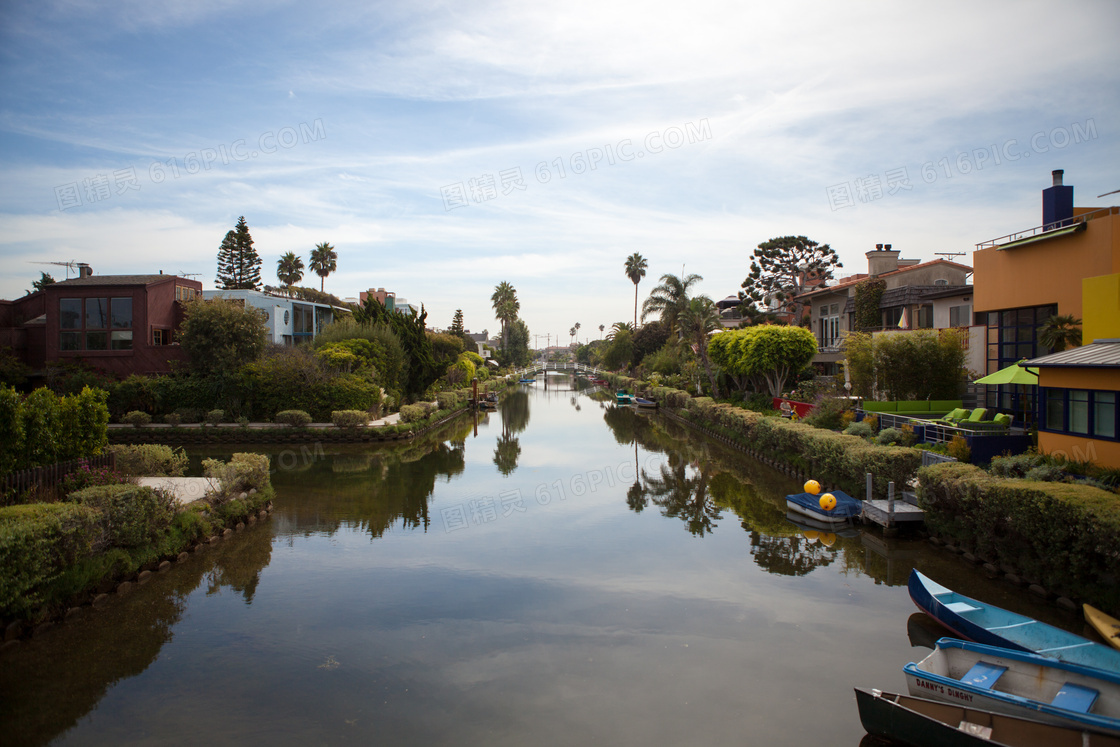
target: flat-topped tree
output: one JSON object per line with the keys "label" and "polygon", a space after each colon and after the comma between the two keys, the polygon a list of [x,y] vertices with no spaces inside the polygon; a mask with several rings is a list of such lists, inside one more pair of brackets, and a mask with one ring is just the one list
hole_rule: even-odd
{"label": "flat-topped tree", "polygon": [[833,270],[842,266],[835,251],[827,244],[820,244],[803,236],[786,236],[771,239],[759,245],[753,252],[750,273],[740,285],[744,290],[739,293],[740,301],[750,310],[763,312],[773,310],[797,312],[799,305],[793,299],[799,294],[818,287],[824,287],[827,281],[833,277]]}

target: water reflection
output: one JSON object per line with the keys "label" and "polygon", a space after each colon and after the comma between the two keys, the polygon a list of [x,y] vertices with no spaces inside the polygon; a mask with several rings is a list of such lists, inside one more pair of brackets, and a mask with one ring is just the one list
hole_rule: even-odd
{"label": "water reflection", "polygon": [[529,421],[529,393],[523,389],[508,393],[500,405],[502,432],[498,438],[492,461],[503,476],[508,476],[516,470],[521,452],[520,442],[516,436],[527,428]]}
{"label": "water reflection", "polygon": [[272,538],[267,522],[250,528],[162,573],[125,595],[111,597],[103,607],[87,609],[41,638],[30,639],[5,655],[0,670],[0,721],[3,725],[3,741],[7,744],[45,745],[73,727],[103,699],[110,688],[149,669],[173,637],[173,630],[182,623],[190,596],[205,587],[205,596],[217,596],[230,589],[247,605],[251,604],[262,570],[271,562]]}

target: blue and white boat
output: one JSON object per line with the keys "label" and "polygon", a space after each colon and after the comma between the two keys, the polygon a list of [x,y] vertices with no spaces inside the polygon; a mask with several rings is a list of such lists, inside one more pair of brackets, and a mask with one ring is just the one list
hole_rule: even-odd
{"label": "blue and white boat", "polygon": [[956,593],[914,570],[910,574],[908,586],[911,598],[917,606],[959,637],[982,644],[1037,654],[1082,666],[1094,667],[1120,674],[1120,651],[1028,617]]}
{"label": "blue and white boat", "polygon": [[1120,736],[1120,674],[1072,664],[1029,653],[972,643],[950,638],[941,638],[933,652],[920,662],[907,664],[903,669],[910,695],[1062,726],[1068,726]]}
{"label": "blue and white boat", "polygon": [[616,403],[620,405],[634,404],[634,396],[628,393],[623,390],[619,390],[616,394]]}
{"label": "blue and white boat", "polygon": [[862,510],[862,505],[860,501],[839,490],[828,491],[836,498],[836,505],[830,512],[823,509],[820,504],[821,495],[806,493],[786,495],[787,509],[792,512],[805,516],[818,522],[823,522],[830,525],[853,522],[860,517]]}

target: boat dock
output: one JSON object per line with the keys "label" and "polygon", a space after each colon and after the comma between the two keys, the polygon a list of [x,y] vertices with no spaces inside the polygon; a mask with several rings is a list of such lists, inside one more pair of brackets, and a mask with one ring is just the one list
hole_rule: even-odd
{"label": "boat dock", "polygon": [[867,499],[862,501],[862,516],[865,521],[869,521],[882,526],[886,529],[893,529],[899,524],[910,524],[924,521],[924,510],[918,507],[916,494],[906,491],[900,491],[899,497],[895,498],[895,489],[893,481],[888,486],[888,496],[887,500],[873,499],[872,490],[872,475],[867,473]]}

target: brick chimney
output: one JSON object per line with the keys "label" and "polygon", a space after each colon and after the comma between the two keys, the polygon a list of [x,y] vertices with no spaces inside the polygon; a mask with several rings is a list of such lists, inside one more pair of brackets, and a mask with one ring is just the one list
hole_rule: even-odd
{"label": "brick chimney", "polygon": [[890,272],[896,271],[899,267],[898,261],[900,252],[892,249],[892,244],[876,244],[876,249],[865,254],[868,260],[868,269],[869,275],[873,277]]}

